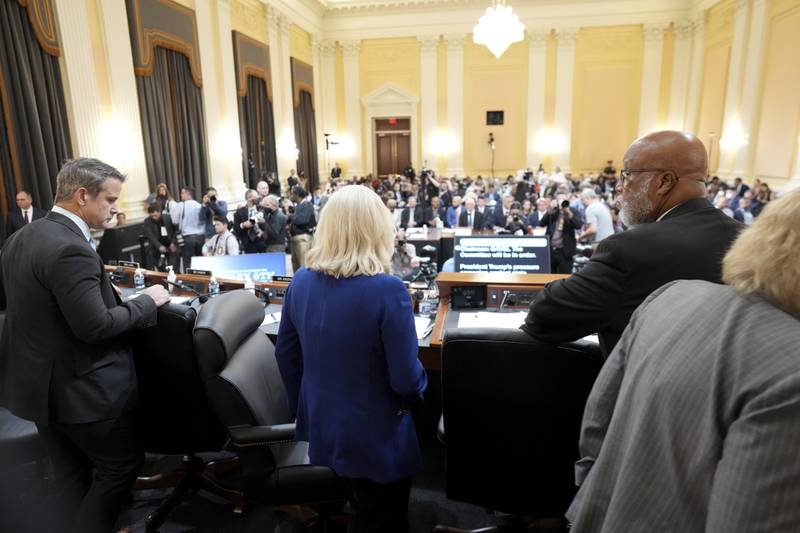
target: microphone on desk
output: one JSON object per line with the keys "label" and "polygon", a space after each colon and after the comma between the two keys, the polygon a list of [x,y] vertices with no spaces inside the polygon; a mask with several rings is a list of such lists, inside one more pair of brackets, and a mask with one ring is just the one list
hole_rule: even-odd
{"label": "microphone on desk", "polygon": [[200,292],[193,288],[178,281],[173,282],[169,280],[164,280],[167,284],[172,285],[178,288],[195,294],[195,298],[190,301],[190,303],[195,299],[199,300],[201,304],[207,302],[209,295]]}

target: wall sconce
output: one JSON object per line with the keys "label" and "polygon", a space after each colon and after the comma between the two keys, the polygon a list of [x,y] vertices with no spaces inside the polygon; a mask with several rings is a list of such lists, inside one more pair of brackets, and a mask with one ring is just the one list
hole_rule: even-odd
{"label": "wall sconce", "polygon": [[102,160],[118,168],[124,172],[128,172],[133,163],[131,147],[135,143],[129,132],[130,130],[123,121],[116,113],[112,113],[111,115],[103,119],[100,126],[99,152],[98,157]]}
{"label": "wall sconce", "polygon": [[567,146],[567,142],[563,133],[553,128],[547,128],[539,131],[534,138],[534,147],[537,152],[549,155],[562,153],[566,151]]}
{"label": "wall sconce", "polygon": [[278,157],[287,161],[296,161],[299,157],[299,150],[294,142],[295,141],[284,136],[284,138],[276,143],[276,154]]}
{"label": "wall sconce", "polygon": [[435,133],[431,138],[428,144],[429,150],[438,156],[442,156],[444,157],[448,156],[456,151],[458,147],[458,143],[455,137],[451,132],[442,130]]}
{"label": "wall sconce", "polygon": [[331,138],[330,152],[333,157],[341,159],[350,159],[356,154],[355,141],[349,135],[333,135]]}
{"label": "wall sconce", "polygon": [[720,148],[725,151],[734,152],[749,143],[749,136],[744,130],[741,123],[738,119],[735,119],[723,133],[719,141]]}

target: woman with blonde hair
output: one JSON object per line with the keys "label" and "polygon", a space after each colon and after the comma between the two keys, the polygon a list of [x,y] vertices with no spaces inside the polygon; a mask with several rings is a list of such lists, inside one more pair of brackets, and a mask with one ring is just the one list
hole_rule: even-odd
{"label": "woman with blonde hair", "polygon": [[413,422],[407,408],[409,403],[420,399],[428,381],[420,363],[411,302],[407,289],[400,280],[388,275],[394,244],[394,228],[391,216],[378,195],[365,186],[345,186],[331,196],[321,214],[312,248],[306,254],[306,266],[296,272],[285,296],[276,348],[276,355],[291,407],[297,418],[296,440],[308,441],[310,462],[331,467],[346,481],[355,517],[356,532],[392,532],[405,530],[411,478],[421,467],[421,456]]}

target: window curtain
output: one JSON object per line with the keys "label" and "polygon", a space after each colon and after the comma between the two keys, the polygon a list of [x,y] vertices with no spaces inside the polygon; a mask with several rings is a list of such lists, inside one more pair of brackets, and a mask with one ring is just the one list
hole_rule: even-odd
{"label": "window curtain", "polygon": [[0,177],[3,181],[0,193],[0,209],[4,221],[9,208],[16,208],[15,195],[18,190],[27,190],[32,194],[34,205],[44,209],[52,208],[55,193],[57,173],[64,161],[72,157],[72,150],[63,85],[58,56],[48,54],[38,41],[25,8],[15,0],[0,0]]}
{"label": "window curtain", "polygon": [[300,91],[299,105],[294,107],[294,121],[296,136],[296,143],[300,153],[297,163],[298,172],[303,170],[308,181],[309,192],[313,191],[319,184],[315,118],[311,94],[306,91]]}
{"label": "window curtain", "polygon": [[151,76],[136,76],[149,185],[152,191],[159,182],[165,182],[173,195],[177,197],[182,186],[192,186],[200,195],[208,186],[207,145],[201,89],[193,81],[188,60],[183,54],[158,46],[154,50],[154,64]]}
{"label": "window curtain", "polygon": [[257,183],[268,173],[277,172],[277,161],[274,128],[274,118],[272,104],[268,99],[266,82],[261,78],[254,76],[247,76],[247,90],[246,95],[238,98],[238,105],[244,174],[247,178],[248,187],[254,189]]}

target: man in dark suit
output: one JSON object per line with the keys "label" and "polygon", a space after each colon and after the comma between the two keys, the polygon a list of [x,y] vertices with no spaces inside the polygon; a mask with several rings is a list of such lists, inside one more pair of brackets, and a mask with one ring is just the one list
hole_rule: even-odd
{"label": "man in dark suit", "polygon": [[24,190],[17,192],[16,197],[17,209],[12,209],[8,214],[6,226],[6,239],[12,234],[34,220],[42,218],[46,215],[45,211],[32,205],[32,197],[30,193]]}
{"label": "man in dark suit", "polygon": [[634,142],[625,153],[619,187],[622,220],[630,230],[612,235],[601,242],[591,259],[581,271],[569,278],[551,283],[534,300],[522,329],[543,342],[557,343],[571,341],[598,331],[602,350],[608,355],[618,341],[634,310],[655,289],[671,281],[681,279],[698,279],[721,283],[721,260],[743,226],[712,206],[705,198],[705,179],[707,175],[707,154],[702,142],[690,134],[672,131],[663,131],[647,135]]}
{"label": "man in dark suit", "polygon": [[132,411],[136,404],[136,376],[128,334],[131,329],[154,325],[157,307],[170,300],[167,291],[159,285],[144,289],[138,298],[123,303],[109,279],[91,241],[89,227],[100,228],[115,215],[124,177],[115,169],[95,159],[78,159],[66,162],[58,174],[55,207],[45,218],[35,221],[12,236],[4,246],[2,256],[2,281],[9,298],[6,319],[0,343],[0,403],[19,417],[34,421],[55,472],[56,500],[65,515],[57,526],[73,532],[111,532],[123,499],[129,493],[145,457],[137,445]]}
{"label": "man in dark suit", "polygon": [[257,202],[259,198],[258,194],[255,190],[249,189],[245,193],[246,204],[235,211],[233,223],[233,231],[241,243],[241,247],[242,253],[264,253],[266,250],[266,242],[263,235],[265,228],[264,226],[265,222],[264,214]]}
{"label": "man in dark suit", "polygon": [[401,215],[400,226],[404,229],[411,227],[421,227],[424,223],[424,212],[422,207],[418,206],[416,196],[411,195],[408,199],[406,208],[402,211]]}
{"label": "man in dark suit", "polygon": [[446,217],[446,210],[441,204],[440,198],[437,196],[432,196],[430,199],[430,206],[424,210],[424,224],[426,224],[430,227],[435,228],[444,225]]}
{"label": "man in dark suit", "polygon": [[148,243],[148,257],[147,268],[166,272],[166,265],[172,265],[176,273],[179,266],[179,259],[175,227],[169,214],[163,213],[159,204],[155,203],[148,206],[148,218],[144,219],[142,232]]}
{"label": "man in dark suit", "polygon": [[573,269],[573,259],[576,249],[576,241],[575,232],[581,228],[581,222],[580,215],[576,209],[570,207],[565,195],[558,195],[553,205],[540,219],[538,225],[547,228],[546,232],[550,245],[551,273],[571,274]]}
{"label": "man in dark suit", "polygon": [[507,193],[502,196],[501,204],[496,205],[493,212],[493,219],[490,224],[487,224],[487,227],[504,228],[507,223],[507,219],[510,213],[511,205],[513,203],[514,199],[512,195]]}
{"label": "man in dark suit", "polygon": [[484,223],[483,216],[477,209],[475,199],[468,196],[464,203],[466,208],[460,214],[458,225],[460,227],[468,227],[477,230],[484,229]]}

